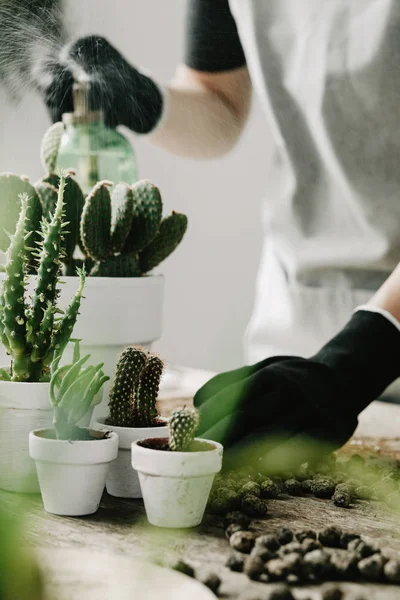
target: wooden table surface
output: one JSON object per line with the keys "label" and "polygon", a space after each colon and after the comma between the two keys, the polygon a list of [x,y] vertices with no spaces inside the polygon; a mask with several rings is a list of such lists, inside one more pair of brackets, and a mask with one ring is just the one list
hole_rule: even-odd
{"label": "wooden table surface", "polygon": [[[111,498],[105,493],[99,510],[95,515],[82,518],[69,518],[53,516],[44,512],[40,497],[28,496],[26,500],[29,516],[26,531],[26,542],[34,548],[87,550],[115,556],[139,558],[168,564],[182,558],[194,566],[200,577],[211,571],[217,572],[223,581],[221,590],[224,597],[234,600],[260,599],[267,598],[268,585],[251,582],[244,575],[231,572],[224,565],[229,552],[229,545],[224,536],[221,519],[207,515],[201,527],[188,531],[163,530],[147,525],[142,501]],[[311,498],[300,498],[288,497],[269,501],[269,519],[262,521],[254,521],[254,527],[261,532],[273,532],[284,526],[296,529],[310,528],[318,530],[329,524],[335,524],[347,531],[356,531],[369,539],[376,540],[388,554],[400,558],[400,521],[380,503],[361,502],[351,509],[340,509],[328,501]],[[378,403],[374,403],[362,416],[358,434],[395,437],[399,431],[400,406]],[[177,372],[175,390],[172,384],[163,393],[160,405],[164,414],[168,413],[173,407],[188,403],[191,395],[190,380],[195,388],[207,378],[208,374],[181,370]],[[343,589],[362,591],[364,600],[398,600],[400,596],[400,587],[377,585],[343,584]],[[319,598],[318,587],[295,587],[296,598]],[[13,494],[0,491],[0,499],[13,511],[19,510]],[[85,570],[84,565],[79,565],[79,575],[85,584]],[[185,378],[185,384],[179,385],[179,377]],[[62,580],[63,563],[59,567]]]}

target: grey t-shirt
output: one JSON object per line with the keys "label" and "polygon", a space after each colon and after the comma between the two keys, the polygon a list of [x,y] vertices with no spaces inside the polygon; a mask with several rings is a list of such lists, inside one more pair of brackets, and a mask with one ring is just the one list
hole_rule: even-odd
{"label": "grey t-shirt", "polygon": [[400,260],[400,2],[396,0],[230,0],[249,70],[271,126],[275,149],[274,158],[268,169],[264,209],[265,243],[258,281],[255,311],[247,333],[248,361],[254,361],[270,354],[289,353],[311,354],[345,324],[355,306],[367,300]]}

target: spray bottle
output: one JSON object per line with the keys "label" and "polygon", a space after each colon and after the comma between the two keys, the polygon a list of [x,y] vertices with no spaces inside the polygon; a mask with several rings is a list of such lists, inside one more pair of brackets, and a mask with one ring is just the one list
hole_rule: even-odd
{"label": "spray bottle", "polygon": [[122,181],[132,184],[137,180],[137,174],[135,154],[128,140],[118,131],[106,127],[102,110],[89,110],[88,101],[90,82],[75,77],[75,82],[73,86],[73,99],[74,109],[72,113],[64,113],[63,118],[65,130],[62,138],[57,161],[59,166],[65,168],[72,168],[76,170],[76,179],[86,195],[99,180],[109,180],[117,183]]}

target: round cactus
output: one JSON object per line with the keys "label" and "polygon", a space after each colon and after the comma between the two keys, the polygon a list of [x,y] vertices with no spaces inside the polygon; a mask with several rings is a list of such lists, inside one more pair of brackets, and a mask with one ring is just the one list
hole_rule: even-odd
{"label": "round cactus", "polygon": [[189,409],[184,407],[173,411],[169,423],[169,428],[170,432],[169,437],[169,448],[173,451],[187,451],[193,441],[195,433],[199,424],[199,413],[197,409]]}

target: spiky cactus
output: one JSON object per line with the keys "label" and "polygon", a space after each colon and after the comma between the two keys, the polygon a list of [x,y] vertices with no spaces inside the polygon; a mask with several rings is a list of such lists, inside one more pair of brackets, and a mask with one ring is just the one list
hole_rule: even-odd
{"label": "spiky cactus", "polygon": [[[40,234],[42,238],[34,253],[37,259],[37,274],[36,285],[32,298],[27,298],[28,258],[33,251],[30,245],[31,233],[27,231],[28,196],[24,194],[20,195],[21,208],[16,230],[11,239],[0,300],[0,338],[12,360],[10,372],[8,376],[12,381],[26,381],[31,382],[48,380],[50,367],[55,356],[61,356],[71,336],[80,307],[85,277],[84,271],[79,271],[80,285],[71,303],[61,318],[57,319],[56,314],[60,312],[57,308],[57,301],[60,291],[58,287],[61,268],[63,233],[66,224],[63,219],[64,211],[64,193],[66,173],[61,173],[56,207],[50,221],[42,220]],[[6,377],[7,372],[3,371],[1,376]]]}
{"label": "spiky cactus", "polygon": [[93,366],[83,367],[90,357],[89,354],[81,358],[78,339],[75,343],[72,363],[59,368],[60,356],[54,361],[51,369],[50,394],[50,399],[54,408],[54,414],[53,423],[57,439],[72,440],[79,429],[78,424],[91,407],[95,406],[99,400],[95,398],[104,384],[110,378],[102,372],[103,363]]}
{"label": "spiky cactus", "polygon": [[[42,216],[42,208],[40,199],[35,189],[29,182],[27,178],[20,177],[11,173],[2,173],[0,176],[0,196],[1,200],[0,205],[0,250],[6,251],[10,243],[9,235],[14,233],[20,212],[21,205],[20,198],[22,194],[26,194],[27,198],[26,217],[26,232],[31,233],[30,242],[30,246],[35,247],[36,240],[40,239],[38,233]],[[30,267],[34,267],[34,258],[29,250],[27,256],[27,258]]]}
{"label": "spiky cactus", "polygon": [[192,443],[199,424],[199,413],[197,409],[183,408],[174,410],[170,418],[169,425],[169,449],[173,451],[187,451]]}
{"label": "spiky cactus", "polygon": [[110,414],[106,422],[106,424],[123,427],[148,427],[153,426],[158,415],[156,405],[163,366],[162,360],[155,354],[143,351],[140,347],[127,347],[120,356],[116,369],[115,377],[109,397],[109,404]]}

